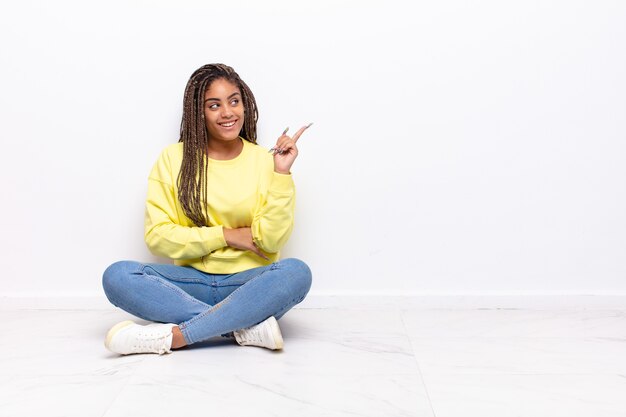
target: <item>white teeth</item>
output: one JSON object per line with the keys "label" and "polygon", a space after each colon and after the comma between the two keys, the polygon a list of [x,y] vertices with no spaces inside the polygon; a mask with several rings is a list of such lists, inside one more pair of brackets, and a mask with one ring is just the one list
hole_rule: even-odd
{"label": "white teeth", "polygon": [[234,125],[235,124],[234,120],[233,122],[225,123],[219,125],[226,127],[230,127]]}

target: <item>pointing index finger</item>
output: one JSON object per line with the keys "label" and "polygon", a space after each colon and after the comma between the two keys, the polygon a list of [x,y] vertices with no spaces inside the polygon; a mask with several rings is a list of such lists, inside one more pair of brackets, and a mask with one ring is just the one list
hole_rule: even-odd
{"label": "pointing index finger", "polygon": [[298,142],[297,141],[304,131],[310,127],[313,123],[309,123],[309,124],[303,127],[296,132],[293,137],[294,142]]}

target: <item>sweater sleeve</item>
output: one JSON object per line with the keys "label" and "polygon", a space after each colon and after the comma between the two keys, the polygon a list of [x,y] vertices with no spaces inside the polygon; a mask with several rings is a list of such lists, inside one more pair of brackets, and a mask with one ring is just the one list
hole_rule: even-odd
{"label": "sweater sleeve", "polygon": [[295,202],[295,187],[291,175],[281,174],[273,172],[272,178],[270,186],[266,195],[260,196],[260,201],[252,222],[251,229],[254,242],[258,247],[268,253],[277,253],[286,243],[290,236],[293,229],[294,222]]}
{"label": "sweater sleeve", "polygon": [[177,260],[200,258],[215,250],[226,246],[222,226],[205,227],[185,226],[179,224],[176,207],[174,190],[172,185],[166,181],[169,170],[168,161],[162,156],[155,165],[149,178],[145,214],[145,241],[150,251],[155,255]]}

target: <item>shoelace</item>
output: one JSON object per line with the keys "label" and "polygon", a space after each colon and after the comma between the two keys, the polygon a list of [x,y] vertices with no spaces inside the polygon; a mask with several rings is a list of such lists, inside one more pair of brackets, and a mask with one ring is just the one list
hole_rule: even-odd
{"label": "shoelace", "polygon": [[254,342],[258,343],[262,342],[261,331],[260,329],[245,329],[244,331],[240,333],[240,336],[243,342],[247,343],[248,342]]}
{"label": "shoelace", "polygon": [[164,353],[167,349],[166,342],[169,335],[163,335],[162,333],[152,332],[146,330],[138,333],[136,343],[132,346],[135,350],[139,349],[142,350],[146,349],[155,350],[160,353]]}
{"label": "shoelace", "polygon": [[255,342],[259,342],[260,341],[258,337],[255,337],[246,333],[246,334],[241,335],[241,339],[243,343]]}

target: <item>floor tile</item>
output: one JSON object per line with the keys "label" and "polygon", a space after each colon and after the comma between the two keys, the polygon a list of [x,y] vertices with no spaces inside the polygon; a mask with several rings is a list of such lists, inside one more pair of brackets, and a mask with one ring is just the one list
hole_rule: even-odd
{"label": "floor tile", "polygon": [[101,417],[123,390],[125,385],[130,379],[130,375],[106,374],[104,375],[65,375],[15,376],[5,379],[0,379],[0,415],[9,417],[31,417],[35,416],[58,417]]}
{"label": "floor tile", "polygon": [[363,416],[426,417],[433,415],[419,376],[413,375],[326,375],[303,373],[295,374],[288,370],[279,370],[271,373],[223,374],[213,374],[208,368],[205,375],[174,378],[166,375],[134,376],[103,417],[136,417],[179,414],[197,415],[201,410],[208,415],[220,414],[236,417],[264,416],[307,417]]}
{"label": "floor tile", "polygon": [[73,311],[27,310],[16,312],[2,312],[3,327],[12,338],[0,338],[0,375],[85,375],[112,375],[117,374],[130,375],[134,366],[146,358],[144,356],[132,356],[120,357],[106,350],[104,346],[105,335],[111,324],[129,317],[126,313],[98,311]]}
{"label": "floor tile", "polygon": [[626,413],[626,377],[617,375],[485,375],[474,374],[470,375],[440,374],[424,374],[425,381],[436,417],[589,417],[623,417]]}
{"label": "floor tile", "polygon": [[527,374],[626,374],[626,339],[596,338],[547,338],[515,337],[497,338],[493,337],[451,338],[424,338],[412,336],[411,340],[414,352],[421,369],[439,373],[472,374],[499,374],[504,373]]}
{"label": "floor tile", "polygon": [[280,320],[281,329],[285,337],[292,337],[316,339],[322,338],[327,339],[341,339],[358,337],[381,338],[402,336],[406,334],[401,312],[396,310],[314,309],[299,309],[291,311]]}
{"label": "floor tile", "polygon": [[398,374],[418,374],[417,364],[408,338],[385,338],[335,341],[293,338],[285,340],[285,348],[281,351],[271,351],[261,348],[248,346],[243,347],[225,339],[199,343],[176,351],[170,355],[159,357],[151,356],[143,363],[136,367],[136,374],[155,375],[163,374],[177,376],[195,374],[201,375],[208,369],[215,373],[269,374],[278,371],[294,374],[305,373],[313,375],[375,375]]}
{"label": "floor tile", "polygon": [[401,313],[408,335],[419,337],[575,337],[579,338],[594,337],[605,337],[626,339],[626,311],[620,310],[569,310],[543,311],[521,310],[434,310],[412,311],[406,310]]}
{"label": "floor tile", "polygon": [[214,338],[162,356],[149,354],[121,356],[107,351],[102,342],[111,325],[126,319],[147,323],[113,307],[108,310],[1,310],[0,315],[5,331],[12,336],[0,339],[0,415],[15,417],[40,415],[51,416],[141,417],[161,413],[218,413],[239,416],[435,416],[439,417],[504,416],[625,416],[626,376],[626,310],[405,310],[397,308],[347,309],[294,309],[279,321],[285,340],[285,348],[279,353],[260,348],[238,346],[232,339]]}

